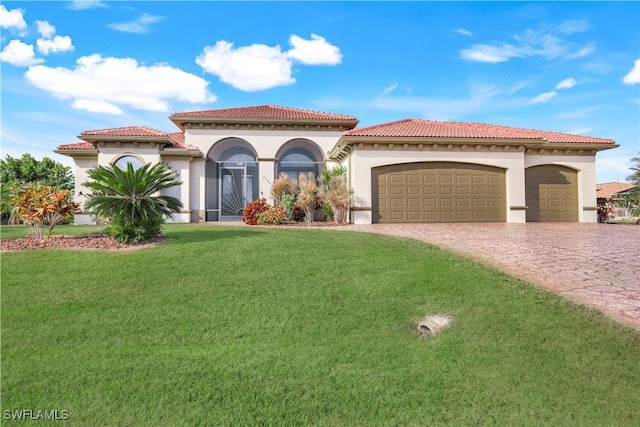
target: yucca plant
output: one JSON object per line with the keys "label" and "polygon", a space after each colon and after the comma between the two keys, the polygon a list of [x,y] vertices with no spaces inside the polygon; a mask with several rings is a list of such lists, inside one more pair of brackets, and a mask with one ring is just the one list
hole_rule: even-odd
{"label": "yucca plant", "polygon": [[271,195],[274,199],[275,204],[277,205],[280,203],[282,196],[287,195],[294,195],[296,192],[296,184],[293,179],[284,173],[280,173],[279,177],[273,182],[271,189]]}
{"label": "yucca plant", "polygon": [[160,232],[166,217],[179,212],[183,204],[175,197],[157,194],[161,191],[181,184],[174,172],[164,163],[147,164],[135,170],[130,163],[124,170],[114,165],[100,166],[90,170],[88,174],[90,180],[83,185],[93,191],[85,204],[86,213],[108,220],[107,233],[119,242],[136,243],[154,238]]}
{"label": "yucca plant", "polygon": [[325,201],[332,209],[336,223],[341,225],[345,220],[347,211],[351,203],[351,191],[348,186],[346,178],[342,175],[335,175],[330,178],[326,189],[323,192],[323,198]]}
{"label": "yucca plant", "polygon": [[319,193],[313,172],[306,174],[300,174],[298,182],[298,203],[304,211],[305,215],[305,220],[308,224],[313,222],[315,214],[315,205],[319,198]]}

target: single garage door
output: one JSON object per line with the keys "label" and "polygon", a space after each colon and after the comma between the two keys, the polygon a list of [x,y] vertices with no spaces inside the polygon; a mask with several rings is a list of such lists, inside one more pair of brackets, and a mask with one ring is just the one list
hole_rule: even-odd
{"label": "single garage door", "polygon": [[506,222],[506,200],[505,169],[481,165],[449,162],[425,162],[384,166],[372,169],[372,208],[373,222],[388,223],[461,222]]}
{"label": "single garage door", "polygon": [[578,222],[578,194],[577,171],[560,165],[539,165],[525,169],[525,184],[527,211],[526,220],[530,222]]}

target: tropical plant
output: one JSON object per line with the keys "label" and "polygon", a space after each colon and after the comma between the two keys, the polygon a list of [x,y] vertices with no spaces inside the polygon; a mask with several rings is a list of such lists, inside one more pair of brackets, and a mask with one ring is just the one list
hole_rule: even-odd
{"label": "tropical plant", "polygon": [[286,221],[288,217],[287,211],[281,206],[274,206],[259,214],[257,218],[257,223],[260,225],[275,225],[280,224]]}
{"label": "tropical plant", "polygon": [[257,225],[259,215],[269,210],[272,207],[267,203],[266,198],[260,198],[255,200],[254,200],[244,208],[243,213],[242,219],[245,224],[250,225]]}
{"label": "tropical plant", "polygon": [[335,221],[338,224],[343,224],[346,218],[346,214],[351,203],[351,192],[348,186],[346,178],[342,175],[333,175],[328,182],[327,189],[324,191],[323,198],[330,206],[333,212]]}
{"label": "tropical plant", "polygon": [[181,184],[175,173],[165,163],[146,164],[135,170],[130,162],[125,170],[113,165],[96,167],[88,172],[89,181],[84,184],[88,189],[93,191],[85,204],[87,213],[108,220],[107,233],[119,242],[130,243],[137,243],[154,238],[161,230],[166,218],[179,211],[182,207],[180,200],[172,196],[157,194],[162,191]]}
{"label": "tropical plant", "polygon": [[281,206],[286,210],[287,214],[287,220],[291,220],[293,218],[294,210],[296,206],[296,198],[294,195],[290,194],[285,194],[281,196],[280,201],[280,206]]}
{"label": "tropical plant", "polygon": [[315,178],[313,173],[309,173],[307,174],[300,174],[298,181],[298,203],[305,213],[305,221],[309,223],[313,222],[315,213],[315,207],[319,197],[318,187],[316,184]]}
{"label": "tropical plant", "polygon": [[22,185],[29,183],[39,184],[67,190],[73,190],[74,186],[74,179],[70,168],[45,156],[41,161],[37,160],[26,152],[21,158],[14,158],[9,155],[4,159],[0,159],[0,181],[1,185],[0,196],[0,213],[3,219],[9,218],[10,223],[14,222],[18,219],[11,216],[12,207],[10,200]]}
{"label": "tropical plant", "polygon": [[274,199],[274,202],[277,206],[281,201],[282,197],[286,195],[294,195],[296,192],[296,184],[293,179],[284,173],[281,173],[279,177],[273,182],[271,189],[271,195]]}
{"label": "tropical plant", "polygon": [[55,225],[59,224],[64,221],[67,217],[76,213],[79,211],[79,204],[73,202],[71,194],[69,190],[62,189],[33,183],[27,183],[20,187],[10,199],[10,203],[12,206],[12,214],[26,225],[31,226],[35,237],[40,238],[44,238],[44,226],[49,225],[47,238],[50,237]]}
{"label": "tropical plant", "polygon": [[635,184],[640,187],[640,156],[631,159],[632,162],[635,162],[635,165],[629,168],[632,172],[627,178],[627,181],[631,182]]}
{"label": "tropical plant", "polygon": [[628,220],[628,222],[632,222],[636,221],[638,216],[640,216],[640,187],[635,187],[628,191],[618,194],[617,204],[621,207],[630,210],[631,216]]}
{"label": "tropical plant", "polygon": [[598,213],[597,222],[600,223],[605,223],[610,220],[614,210],[615,201],[611,198],[606,198],[597,198]]}

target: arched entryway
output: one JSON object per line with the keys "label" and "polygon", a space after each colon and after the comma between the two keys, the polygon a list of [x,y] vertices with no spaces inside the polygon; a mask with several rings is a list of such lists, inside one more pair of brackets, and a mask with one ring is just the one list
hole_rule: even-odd
{"label": "arched entryway", "polygon": [[206,221],[227,221],[240,220],[245,206],[258,197],[259,193],[258,165],[256,152],[248,142],[239,138],[228,138],[217,143],[210,149],[207,155],[205,168],[206,184],[205,195]]}

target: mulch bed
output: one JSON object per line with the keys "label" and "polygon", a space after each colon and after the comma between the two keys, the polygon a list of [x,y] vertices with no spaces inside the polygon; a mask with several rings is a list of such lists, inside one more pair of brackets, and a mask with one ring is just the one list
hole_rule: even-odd
{"label": "mulch bed", "polygon": [[152,246],[163,240],[165,236],[159,236],[152,240],[143,244],[125,244],[116,242],[114,239],[103,234],[92,234],[81,236],[53,236],[49,239],[40,239],[32,237],[5,239],[0,240],[0,251],[17,251],[37,249],[58,248],[79,249],[125,250],[138,249]]}

